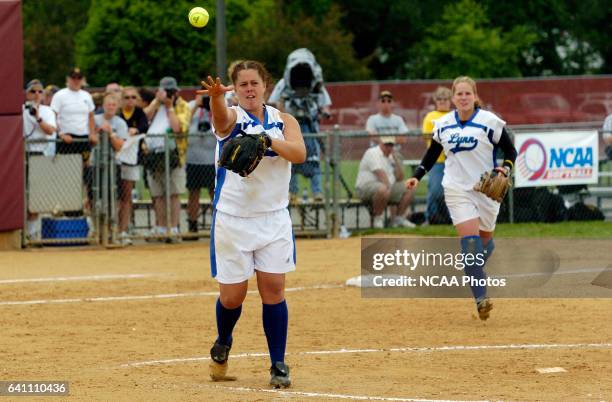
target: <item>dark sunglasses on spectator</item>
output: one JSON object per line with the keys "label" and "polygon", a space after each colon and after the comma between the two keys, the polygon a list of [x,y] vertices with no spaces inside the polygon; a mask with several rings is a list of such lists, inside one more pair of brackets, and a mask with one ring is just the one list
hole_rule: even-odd
{"label": "dark sunglasses on spectator", "polygon": [[124,99],[137,99],[137,96],[124,96]]}
{"label": "dark sunglasses on spectator", "polygon": [[393,101],[393,99],[389,98],[385,98],[381,99],[381,102],[384,103],[392,103]]}
{"label": "dark sunglasses on spectator", "polygon": [[44,91],[42,90],[30,90],[29,93],[44,93]]}

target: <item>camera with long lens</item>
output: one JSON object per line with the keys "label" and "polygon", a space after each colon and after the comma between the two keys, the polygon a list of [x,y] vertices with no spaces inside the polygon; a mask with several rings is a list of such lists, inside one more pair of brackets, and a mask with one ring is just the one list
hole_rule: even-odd
{"label": "camera with long lens", "polygon": [[178,91],[175,89],[171,88],[169,89],[165,89],[167,97],[170,98],[174,97],[177,93]]}
{"label": "camera with long lens", "polygon": [[211,125],[209,121],[202,121],[198,123],[198,132],[207,132],[211,130]]}
{"label": "camera with long lens", "polygon": [[29,114],[32,116],[36,116],[37,112],[37,110],[36,106],[33,102],[29,101],[28,100],[25,104],[25,109],[28,110]]}

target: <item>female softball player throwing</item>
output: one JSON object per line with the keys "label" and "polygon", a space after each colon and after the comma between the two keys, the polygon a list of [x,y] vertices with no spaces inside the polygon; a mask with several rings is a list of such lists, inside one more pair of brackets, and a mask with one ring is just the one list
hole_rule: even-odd
{"label": "female softball player throwing", "polygon": [[[263,325],[268,344],[271,362],[271,385],[278,388],[290,386],[289,368],[284,362],[288,323],[288,311],[284,295],[285,273],[295,270],[295,247],[290,216],[287,208],[291,170],[291,163],[303,163],[306,157],[305,147],[298,123],[292,116],[264,104],[264,96],[269,76],[263,65],[255,61],[244,61],[234,65],[230,75],[234,86],[224,86],[219,79],[210,77],[201,83],[205,89],[197,93],[209,94],[213,128],[217,139],[216,160],[220,158],[224,144],[242,132],[249,134],[266,134],[271,145],[255,170],[245,177],[217,165],[210,247],[212,276],[219,282],[220,296],[216,304],[216,315],[218,336],[211,350],[211,379],[216,380],[231,380],[236,378],[226,376],[227,362],[232,344],[232,331],[240,316],[243,302],[247,294],[248,280],[255,272],[259,291],[263,304]],[[238,106],[226,107],[225,93],[234,89],[238,100]]]}
{"label": "female softball player throwing", "polygon": [[[475,81],[468,77],[463,76],[455,79],[452,88],[452,100],[457,110],[446,114],[435,121],[432,142],[412,178],[406,180],[406,188],[411,189],[416,187],[421,179],[432,167],[443,150],[446,156],[443,181],[444,195],[452,220],[461,239],[462,254],[484,254],[484,259],[475,258],[471,264],[466,261],[465,274],[475,279],[486,279],[484,264],[494,250],[493,233],[500,206],[500,203],[473,189],[483,173],[493,171],[508,176],[513,166],[517,153],[511,140],[504,127],[505,122],[492,113],[480,108]],[[470,281],[471,289],[475,299],[480,320],[487,320],[493,306],[486,294],[486,287]],[[504,160],[502,167],[496,167],[495,152],[498,147],[504,152]]]}

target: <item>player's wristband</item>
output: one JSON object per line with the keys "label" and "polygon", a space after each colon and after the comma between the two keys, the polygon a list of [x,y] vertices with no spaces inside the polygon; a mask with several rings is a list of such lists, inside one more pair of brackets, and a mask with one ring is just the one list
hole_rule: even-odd
{"label": "player's wristband", "polygon": [[419,180],[419,181],[427,174],[427,170],[421,165],[419,165],[415,170],[412,177],[413,177]]}
{"label": "player's wristband", "polygon": [[502,166],[508,168],[508,175],[512,170],[514,165],[512,161],[510,160],[504,160]]}

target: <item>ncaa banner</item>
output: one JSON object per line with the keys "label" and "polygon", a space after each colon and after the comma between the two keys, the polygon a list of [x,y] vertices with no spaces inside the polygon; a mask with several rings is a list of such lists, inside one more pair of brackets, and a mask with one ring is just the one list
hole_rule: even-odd
{"label": "ncaa banner", "polygon": [[546,132],[515,135],[515,146],[518,152],[515,170],[515,187],[553,186],[583,184],[596,184],[598,180],[598,131],[554,131]]}

